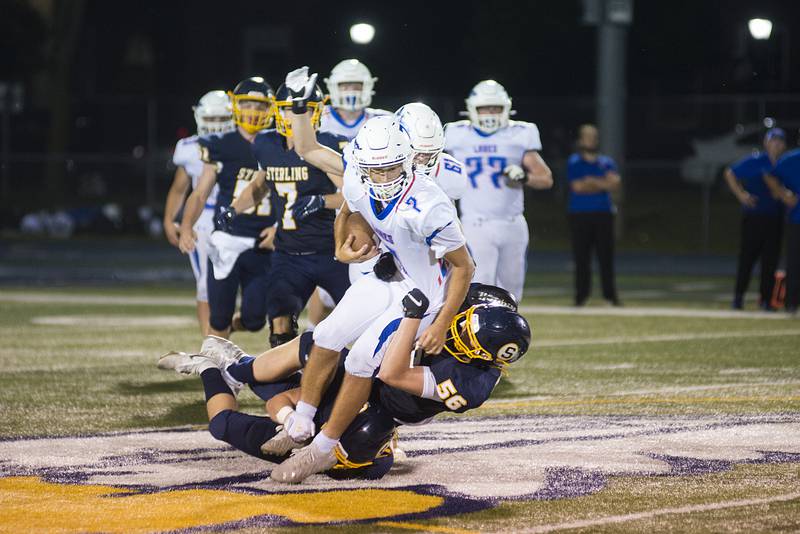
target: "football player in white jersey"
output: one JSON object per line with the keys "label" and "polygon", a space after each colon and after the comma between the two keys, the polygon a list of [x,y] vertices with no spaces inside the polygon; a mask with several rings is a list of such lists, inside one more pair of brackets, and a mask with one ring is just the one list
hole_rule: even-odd
{"label": "football player in white jersey", "polygon": [[[205,94],[193,108],[198,134],[178,140],[172,159],[176,169],[172,184],[167,195],[164,213],[163,226],[168,241],[175,247],[179,247],[179,231],[175,219],[183,204],[190,186],[192,190],[196,188],[198,179],[204,167],[200,157],[200,148],[197,141],[199,135],[232,131],[235,127],[229,98],[225,91],[215,90]],[[209,309],[206,279],[207,275],[208,241],[214,228],[213,218],[218,188],[216,185],[207,199],[202,213],[194,226],[197,237],[197,247],[189,256],[190,262],[196,281],[197,315],[202,335],[208,335]]]}
{"label": "football player in white jersey", "polygon": [[[325,80],[331,102],[323,110],[319,131],[337,134],[351,141],[366,121],[374,116],[391,114],[386,110],[370,108],[374,91],[374,85],[377,80],[363,63],[355,59],[346,59],[337,64]],[[334,299],[319,287],[308,304],[308,317],[309,329],[313,329],[335,305]],[[351,277],[356,276],[358,270],[351,268]]]}
{"label": "football player in white jersey", "polygon": [[391,114],[386,110],[370,108],[374,92],[373,88],[377,78],[373,77],[367,66],[355,59],[346,59],[337,64],[332,70],[328,78],[324,79],[330,98],[330,103],[323,111],[319,131],[336,134],[352,140],[365,122],[374,116]]}
{"label": "football player in white jersey", "polygon": [[429,177],[454,201],[460,199],[467,187],[467,177],[462,163],[452,156],[443,152],[445,145],[444,131],[439,116],[428,106],[419,102],[405,104],[394,113],[400,120],[401,126],[405,129],[409,136],[414,154],[414,160],[415,168]]}
{"label": "football player in white jersey", "polygon": [[542,147],[537,126],[529,122],[509,120],[511,113],[511,100],[502,85],[491,79],[477,83],[466,100],[468,119],[447,124],[445,128],[445,151],[465,163],[469,185],[460,200],[460,211],[468,244],[476,262],[475,281],[501,287],[511,292],[519,301],[522,297],[525,277],[527,249],[529,238],[528,227],[524,217],[524,185],[536,189],[550,189],[553,183],[552,172],[539,154]]}
{"label": "football player in white jersey", "polygon": [[415,286],[430,300],[429,312],[422,319],[418,333],[418,345],[432,355],[441,352],[449,325],[466,295],[474,270],[452,201],[431,180],[413,169],[413,155],[409,139],[394,115],[371,118],[346,148],[344,156],[317,143],[303,105],[317,76],[308,77],[306,67],[288,74],[286,82],[295,95],[294,120],[295,149],[308,162],[326,172],[343,174],[345,203],[337,218],[335,230],[337,260],[348,263],[364,261],[378,253],[365,244],[358,251],[352,248],[354,237],[347,235],[347,219],[356,211],[366,220],[381,241],[381,249],[391,254],[397,271],[393,276],[380,279],[373,273],[356,280],[328,318],[321,322],[314,331],[314,345],[301,382],[301,400],[286,427],[289,435],[298,443],[314,435],[313,417],[338,362],[338,352],[352,342],[352,347],[345,361],[346,373],[329,421],[312,442],[271,472],[272,478],[280,482],[299,483],[311,474],[330,468],[337,461],[333,450],[344,430],[368,399],[372,383],[386,349],[403,316],[402,298]]}

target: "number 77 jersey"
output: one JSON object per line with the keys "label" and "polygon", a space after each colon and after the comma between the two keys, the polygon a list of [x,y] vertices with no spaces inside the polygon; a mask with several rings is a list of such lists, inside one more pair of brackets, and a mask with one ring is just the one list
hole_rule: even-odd
{"label": "number 77 jersey", "polygon": [[460,200],[461,213],[465,216],[493,219],[500,218],[509,218],[524,213],[524,193],[521,185],[510,185],[503,174],[504,169],[509,165],[521,165],[525,152],[542,150],[538,128],[535,124],[522,121],[509,121],[509,125],[491,134],[485,134],[473,128],[468,119],[446,124],[445,129],[445,151],[464,163],[467,177],[467,186]]}

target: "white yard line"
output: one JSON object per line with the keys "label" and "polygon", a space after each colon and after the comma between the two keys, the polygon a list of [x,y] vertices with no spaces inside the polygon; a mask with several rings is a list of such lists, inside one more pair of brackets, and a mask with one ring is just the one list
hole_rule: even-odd
{"label": "white yard line", "polygon": [[688,334],[667,334],[643,336],[622,336],[602,338],[533,341],[533,348],[547,347],[621,344],[628,343],[653,342],[702,340],[711,339],[722,339],[760,337],[793,336],[800,335],[800,330],[772,330],[770,331],[735,332],[711,332]]}
{"label": "white yard line", "polygon": [[554,315],[614,316],[629,317],[676,317],[722,319],[750,319],[783,320],[791,318],[787,313],[748,312],[729,310],[719,310],[680,308],[656,307],[585,307],[530,305],[524,305],[519,307],[520,313],[531,314]]}
{"label": "white yard line", "polygon": [[593,527],[651,518],[659,516],[705,512],[733,508],[744,507],[796,500],[800,498],[800,492],[791,493],[756,499],[745,499],[687,506],[657,509],[648,511],[626,514],[601,517],[593,519],[580,520],[554,524],[549,524],[537,526],[530,529],[517,531],[522,533],[533,534],[553,532],[563,530]]}

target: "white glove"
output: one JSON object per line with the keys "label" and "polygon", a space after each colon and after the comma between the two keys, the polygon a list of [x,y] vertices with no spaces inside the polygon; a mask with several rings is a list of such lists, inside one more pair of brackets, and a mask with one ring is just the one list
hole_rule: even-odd
{"label": "white glove", "polygon": [[297,442],[303,442],[313,437],[315,433],[315,425],[312,418],[299,414],[296,411],[288,415],[284,423],[284,427],[292,439]]}
{"label": "white glove", "polygon": [[286,76],[285,83],[292,95],[292,100],[306,100],[310,98],[315,90],[318,74],[316,73],[309,75],[307,65],[289,72]]}
{"label": "white glove", "polygon": [[527,180],[527,176],[525,170],[518,165],[512,164],[505,167],[503,174],[513,183],[522,183]]}

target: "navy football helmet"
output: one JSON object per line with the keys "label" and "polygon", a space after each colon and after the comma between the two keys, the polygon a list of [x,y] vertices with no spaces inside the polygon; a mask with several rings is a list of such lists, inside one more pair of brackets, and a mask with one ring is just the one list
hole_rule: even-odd
{"label": "navy football helmet", "polygon": [[452,319],[444,350],[464,364],[477,360],[485,361],[499,367],[503,367],[516,361],[526,353],[530,345],[531,337],[530,327],[526,319],[506,306],[480,304],[473,306],[458,314]]}
{"label": "navy football helmet", "polygon": [[275,96],[271,86],[261,77],[251,77],[240,82],[233,90],[228,92],[231,102],[235,123],[249,133],[255,133],[271,126],[273,121],[273,103]]}
{"label": "navy football helmet", "polygon": [[469,307],[481,304],[485,304],[493,306],[504,306],[516,312],[518,308],[517,302],[513,295],[506,290],[497,286],[474,282],[471,283],[466,297],[458,312],[463,312]]}
{"label": "navy football helmet", "polygon": [[[279,87],[275,97],[275,126],[278,133],[287,137],[292,137],[292,132],[291,123],[283,114],[283,109],[291,109],[292,103],[290,99],[291,95],[289,90],[284,83]],[[318,85],[307,102],[307,106],[312,112],[311,121],[314,128],[317,129],[321,121],[321,115],[327,98]]]}
{"label": "navy football helmet", "polygon": [[332,478],[339,479],[349,479],[356,478],[377,479],[382,477],[391,467],[393,463],[393,451],[391,447],[391,443],[395,433],[396,424],[390,415],[378,405],[370,404],[367,409],[359,413],[341,437],[340,443],[335,450],[337,464],[326,473]]}

